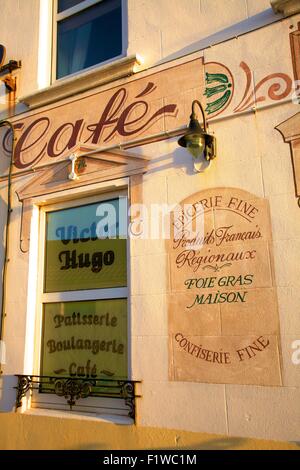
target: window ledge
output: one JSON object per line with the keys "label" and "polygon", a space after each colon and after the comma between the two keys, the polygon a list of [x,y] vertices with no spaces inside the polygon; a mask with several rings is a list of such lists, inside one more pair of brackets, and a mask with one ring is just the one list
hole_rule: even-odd
{"label": "window ledge", "polygon": [[129,425],[134,425],[134,420],[129,417],[116,415],[112,415],[100,414],[98,415],[90,413],[78,412],[70,412],[62,410],[54,410],[42,408],[30,408],[21,413],[26,415],[41,416],[53,417],[63,419],[75,419],[92,421],[101,422],[108,424]]}
{"label": "window ledge", "polygon": [[113,62],[85,72],[84,71],[78,75],[55,82],[54,84],[46,88],[37,91],[29,95],[21,97],[19,101],[25,104],[31,109],[50,104],[66,98],[89,90],[96,87],[133,74],[138,71],[138,67],[141,63],[141,59],[136,55],[132,55],[127,57],[116,60]]}

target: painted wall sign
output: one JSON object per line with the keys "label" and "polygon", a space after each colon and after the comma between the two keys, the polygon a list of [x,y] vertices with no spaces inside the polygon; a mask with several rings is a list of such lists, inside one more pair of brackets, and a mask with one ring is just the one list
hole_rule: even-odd
{"label": "painted wall sign", "polygon": [[44,304],[42,354],[41,375],[98,378],[103,377],[127,377],[127,299],[116,299],[112,300],[87,301]]}
{"label": "painted wall sign", "polygon": [[[248,39],[249,43],[247,49],[243,42],[237,43],[235,39],[230,40],[226,47],[208,48],[205,53],[205,88],[203,94],[206,100],[206,111],[208,120],[220,115],[227,116],[265,107],[271,104],[278,104],[282,101],[293,96],[295,85],[293,81],[293,70],[296,81],[297,68],[293,59],[293,68],[291,66],[288,36],[290,36],[291,47],[293,56],[299,56],[299,36],[296,30],[291,32],[293,26],[288,22],[283,22],[268,30],[256,30]],[[259,60],[253,51],[257,48],[257,44],[267,44],[268,54],[261,54]],[[281,58],[278,62],[277,48],[281,50]]]}
{"label": "painted wall sign", "polygon": [[[202,205],[204,217],[204,232],[199,249],[199,240],[185,227],[181,237],[168,242],[171,289],[168,306],[169,326],[169,367],[171,380],[219,383],[274,385],[281,385],[279,349],[279,325],[276,290],[274,282],[271,229],[268,202],[240,189],[232,188],[218,188],[202,191],[189,197],[180,204]],[[182,222],[181,215],[174,222],[177,228]]]}
{"label": "painted wall sign", "polygon": [[245,76],[245,88],[242,93],[240,101],[236,103],[238,97],[233,74],[229,68],[223,64],[218,62],[209,62],[205,63],[205,92],[202,94],[206,97],[207,105],[205,110],[208,116],[208,119],[213,118],[222,113],[230,107],[232,99],[234,98],[234,107],[230,109],[233,114],[239,113],[250,109],[262,103],[266,104],[267,101],[279,101],[288,97],[293,92],[293,83],[291,78],[288,74],[276,71],[261,78],[256,85],[253,82],[253,71],[245,61],[241,61],[239,65]]}
{"label": "painted wall sign", "polygon": [[230,105],[234,92],[234,79],[230,70],[223,64],[216,62],[205,63],[205,86],[206,84],[204,95],[207,101],[207,105],[205,110],[209,119],[212,115],[214,117],[221,113]]}
{"label": "painted wall sign", "polygon": [[[51,163],[55,160],[64,158],[78,144],[94,144],[103,148],[116,144],[121,144],[133,139],[143,136],[150,136],[160,132],[173,130],[187,123],[190,112],[190,105],[192,100],[203,93],[203,73],[202,58],[150,74],[142,74],[142,78],[130,78],[123,85],[99,92],[83,98],[70,101],[66,104],[57,104],[52,108],[45,111],[33,113],[13,123],[17,133],[14,162],[16,172]],[[10,133],[7,129],[2,135],[2,151],[8,155],[11,147]]]}

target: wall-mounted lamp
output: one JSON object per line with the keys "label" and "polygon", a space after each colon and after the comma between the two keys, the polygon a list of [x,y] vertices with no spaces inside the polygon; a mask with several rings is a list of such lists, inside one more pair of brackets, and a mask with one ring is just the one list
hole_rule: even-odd
{"label": "wall-mounted lamp", "polygon": [[0,79],[4,84],[9,93],[10,92],[16,91],[16,78],[11,76],[12,71],[21,68],[21,61],[10,60],[7,64],[3,65],[6,55],[6,48],[1,43],[0,46]]}
{"label": "wall-mounted lamp", "polygon": [[[194,100],[192,104],[192,113],[190,117],[190,121],[189,126],[185,134],[178,140],[178,144],[183,147],[187,148],[194,158],[194,167],[197,172],[202,172],[206,170],[210,164],[210,161],[216,157],[216,141],[215,137],[207,133],[207,125],[204,111],[202,105],[198,100]],[[201,126],[197,118],[195,111],[195,105],[197,104],[201,110],[203,121],[203,129]]]}

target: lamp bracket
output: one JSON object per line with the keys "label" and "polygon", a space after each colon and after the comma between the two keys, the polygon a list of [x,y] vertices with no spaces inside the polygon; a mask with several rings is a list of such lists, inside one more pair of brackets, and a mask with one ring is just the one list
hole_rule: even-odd
{"label": "lamp bracket", "polygon": [[194,100],[192,103],[192,110],[191,119],[197,119],[195,109],[196,103],[200,109],[202,116],[204,132],[206,133],[207,131],[207,124],[205,115],[203,107],[200,102],[199,100]]}

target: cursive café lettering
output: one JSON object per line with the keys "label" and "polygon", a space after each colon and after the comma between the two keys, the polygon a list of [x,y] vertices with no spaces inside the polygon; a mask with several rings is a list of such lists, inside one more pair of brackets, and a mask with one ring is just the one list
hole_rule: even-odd
{"label": "cursive caf\u00e9 lettering", "polygon": [[[87,122],[82,118],[71,121],[64,122],[53,130],[50,118],[46,115],[39,117],[26,126],[25,122],[18,122],[14,124],[15,130],[20,132],[15,148],[14,161],[15,168],[25,169],[37,164],[46,156],[53,158],[57,158],[74,148],[78,142],[89,144],[108,144],[115,136],[128,137],[136,135],[167,115],[176,116],[177,104],[167,104],[152,112],[150,104],[146,100],[138,99],[139,94],[132,103],[128,103],[128,94],[125,88],[119,88],[110,98],[106,104],[97,122]],[[3,136],[3,147],[6,152],[10,152],[10,129]]]}

